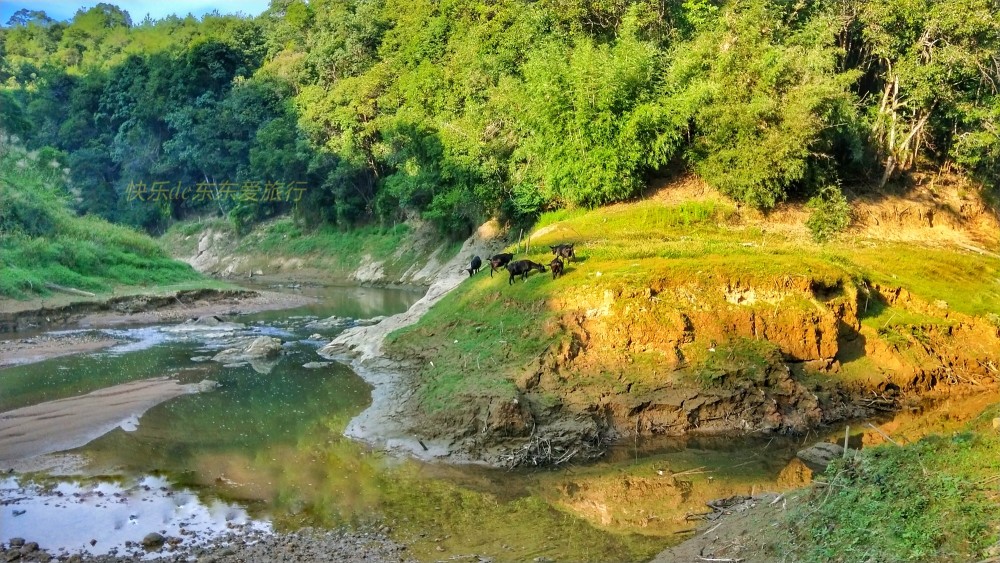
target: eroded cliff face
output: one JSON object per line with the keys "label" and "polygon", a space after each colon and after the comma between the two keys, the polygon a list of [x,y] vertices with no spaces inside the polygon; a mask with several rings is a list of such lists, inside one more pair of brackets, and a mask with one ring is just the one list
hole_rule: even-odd
{"label": "eroded cliff face", "polygon": [[[595,453],[610,440],[624,435],[649,434],[803,433],[818,426],[896,409],[901,397],[951,386],[992,384],[1000,347],[998,328],[986,320],[952,312],[943,304],[925,304],[901,289],[866,283],[860,288],[849,279],[831,280],[786,277],[769,281],[719,280],[679,283],[665,278],[642,287],[593,284],[577,286],[548,300],[544,306],[551,313],[539,330],[552,342],[542,354],[512,374],[515,393],[470,398],[458,408],[426,413],[413,428],[451,440],[455,447],[503,464],[556,462],[570,454]],[[889,307],[922,321],[917,323],[871,322],[871,312]],[[538,448],[553,451],[547,461]]]}

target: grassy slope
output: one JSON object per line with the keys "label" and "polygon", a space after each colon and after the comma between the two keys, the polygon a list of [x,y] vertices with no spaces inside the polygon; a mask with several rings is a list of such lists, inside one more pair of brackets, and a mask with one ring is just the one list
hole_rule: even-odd
{"label": "grassy slope", "polygon": [[175,284],[203,279],[187,265],[171,259],[155,241],[144,234],[91,217],[75,217],[65,203],[68,196],[63,189],[63,172],[50,162],[43,162],[37,153],[29,153],[17,146],[4,143],[0,145],[0,265],[0,296],[22,298],[49,293],[43,285],[47,282],[95,292],[106,292],[119,285],[129,286]]}
{"label": "grassy slope", "polygon": [[775,555],[804,563],[867,561],[938,561],[947,562],[974,561],[997,555],[995,545],[1000,521],[995,510],[998,491],[997,477],[1000,473],[1000,437],[990,422],[1000,411],[994,404],[960,430],[944,435],[931,435],[917,442],[901,446],[889,444],[862,450],[857,458],[838,461],[817,480],[829,483],[827,487],[815,488],[804,503],[788,515],[785,525],[792,533],[776,536],[770,543]]}

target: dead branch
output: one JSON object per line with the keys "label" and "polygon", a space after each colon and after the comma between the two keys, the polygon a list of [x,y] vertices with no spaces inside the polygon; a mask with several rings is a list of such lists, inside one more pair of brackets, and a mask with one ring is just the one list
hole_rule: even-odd
{"label": "dead branch", "polygon": [[47,282],[43,285],[48,289],[65,293],[81,296],[91,297],[95,297],[95,294],[90,292],[62,286],[53,283]]}

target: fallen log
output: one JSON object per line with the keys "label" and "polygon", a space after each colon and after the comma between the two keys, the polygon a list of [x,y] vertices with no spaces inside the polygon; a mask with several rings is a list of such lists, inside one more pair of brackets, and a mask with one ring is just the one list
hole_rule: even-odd
{"label": "fallen log", "polygon": [[97,296],[93,293],[73,288],[62,286],[52,283],[46,282],[44,285],[47,289],[75,295],[90,297],[94,297]]}

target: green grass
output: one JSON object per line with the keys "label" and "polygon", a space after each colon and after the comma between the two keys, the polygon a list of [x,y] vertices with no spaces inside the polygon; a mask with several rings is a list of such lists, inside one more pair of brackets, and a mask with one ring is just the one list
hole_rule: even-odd
{"label": "green grass", "polygon": [[326,227],[310,231],[302,229],[290,216],[267,223],[264,228],[241,240],[239,250],[244,251],[279,252],[287,256],[305,257],[316,255],[327,255],[346,262],[356,261],[367,253],[378,259],[388,259],[398,247],[409,230],[408,225],[402,224],[386,228],[374,226],[365,226],[350,230],[341,230],[331,227]]}
{"label": "green grass", "polygon": [[975,561],[985,557],[984,549],[997,541],[996,477],[1000,472],[1000,437],[990,426],[991,418],[998,415],[998,407],[993,407],[978,417],[965,431],[948,436],[935,435],[905,446],[886,445],[862,450],[858,458],[836,461],[820,479],[831,484],[815,490],[807,502],[789,515],[787,525],[796,532],[776,542],[775,551],[791,560],[804,562],[903,561]]}
{"label": "green grass", "polygon": [[949,309],[970,315],[979,316],[1000,311],[1000,260],[963,250],[942,248],[931,248],[913,244],[892,243],[871,247],[852,248],[848,251],[837,249],[833,254],[851,266],[857,275],[887,287],[902,287],[929,304],[939,300],[945,302]]}
{"label": "green grass", "polygon": [[106,291],[117,285],[148,285],[171,284],[203,278],[186,264],[171,259],[153,239],[134,230],[91,217],[77,217],[70,212],[63,173],[37,155],[10,144],[0,143],[0,274],[0,296],[22,299],[49,293],[44,284],[52,283],[95,292]]}
{"label": "green grass", "polygon": [[[387,341],[387,346],[399,353],[416,356],[432,352],[436,359],[423,369],[421,395],[427,410],[433,413],[448,409],[459,397],[513,397],[516,390],[509,368],[515,371],[542,352],[548,344],[544,331],[536,330],[537,324],[550,315],[544,302],[536,300],[527,301],[533,290],[525,286],[544,281],[535,277],[526,284],[519,284],[502,293],[496,290],[496,284],[506,284],[506,278],[481,275],[463,285],[463,295],[445,301],[432,308],[418,324],[393,333]],[[432,331],[424,330],[424,326],[439,327]]]}

